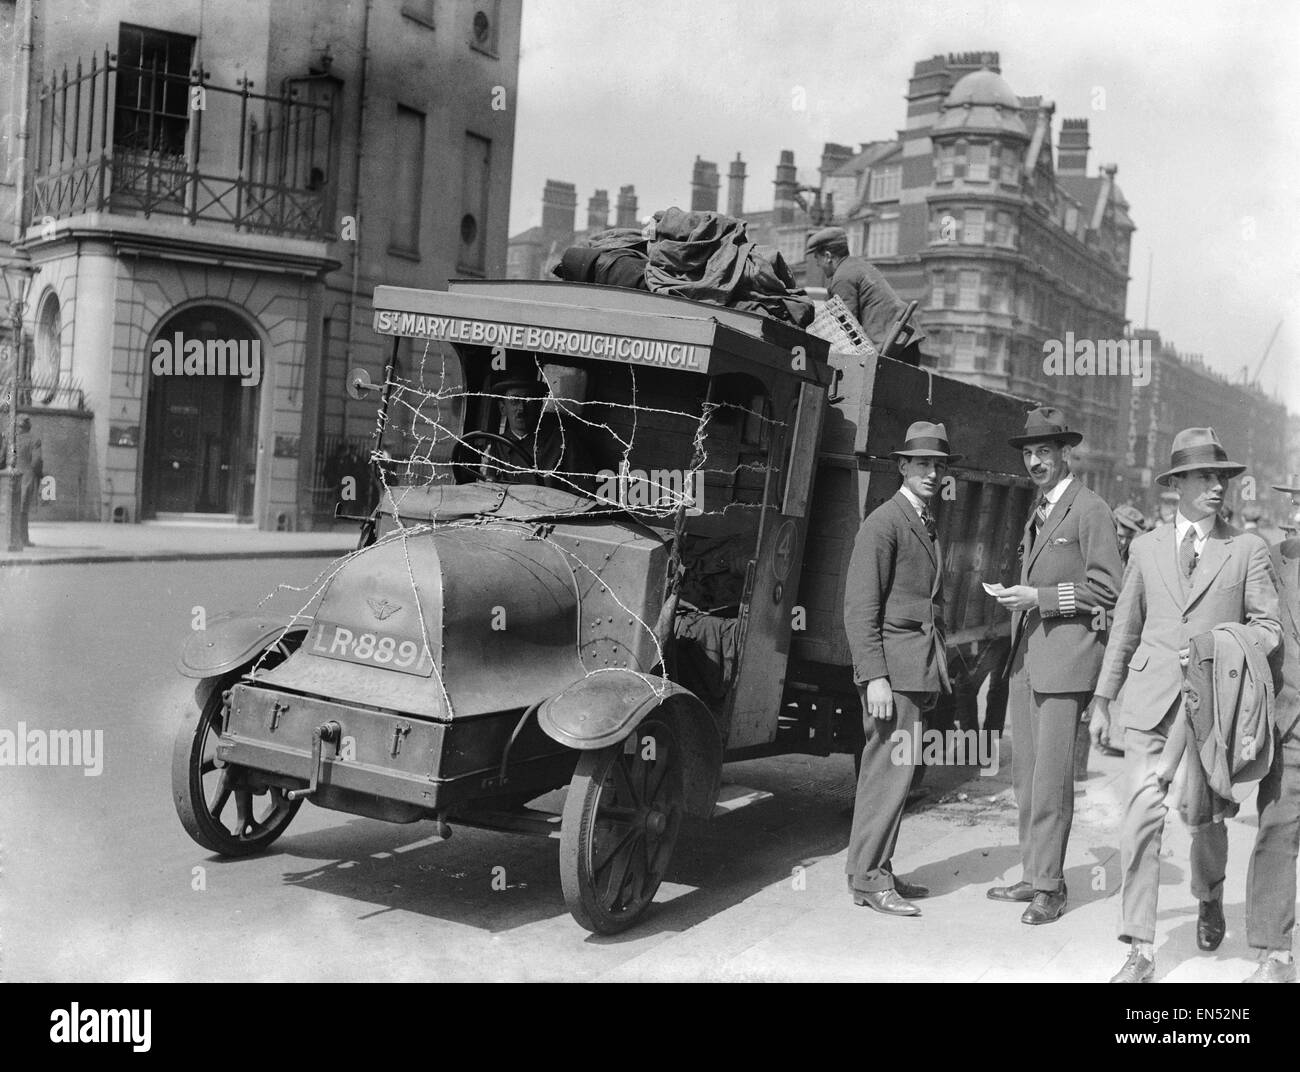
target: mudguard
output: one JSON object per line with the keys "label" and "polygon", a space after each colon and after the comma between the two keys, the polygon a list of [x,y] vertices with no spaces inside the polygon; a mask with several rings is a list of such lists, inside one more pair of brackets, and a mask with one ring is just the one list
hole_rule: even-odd
{"label": "mudguard", "polygon": [[682,741],[687,812],[694,815],[709,816],[716,801],[721,780],[722,736],[713,714],[700,699],[684,687],[661,677],[620,669],[611,669],[587,675],[541,704],[537,714],[538,724],[547,735],[561,744],[583,751],[604,748],[626,739],[640,722],[653,713],[670,717]]}
{"label": "mudguard", "polygon": [[209,618],[205,629],[195,631],[187,638],[177,661],[177,669],[184,676],[201,679],[217,676],[239,667],[262,651],[277,644],[283,637],[296,645],[307,630],[307,623],[289,628],[286,622],[273,616],[255,615],[239,612],[228,612]]}

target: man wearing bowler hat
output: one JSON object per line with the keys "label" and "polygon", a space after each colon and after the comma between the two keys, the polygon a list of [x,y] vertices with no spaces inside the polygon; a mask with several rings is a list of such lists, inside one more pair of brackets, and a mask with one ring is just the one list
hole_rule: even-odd
{"label": "man wearing bowler hat", "polygon": [[[864,258],[849,255],[847,231],[839,227],[826,227],[812,234],[807,240],[806,259],[819,267],[827,281],[827,288],[831,296],[838,296],[861,325],[869,340],[879,349],[883,349],[895,322],[905,310],[907,304],[900,299],[882,274]],[[916,366],[920,365],[920,343],[924,336],[917,331],[899,353],[887,355]]]}
{"label": "man wearing bowler hat", "polygon": [[[1278,600],[1266,545],[1258,536],[1233,529],[1218,517],[1228,481],[1247,467],[1230,461],[1213,428],[1188,428],[1175,435],[1169,468],[1157,477],[1158,484],[1173,487],[1180,497],[1175,520],[1135,539],[1091,708],[1091,734],[1102,745],[1121,730],[1111,722],[1110,703],[1124,686],[1123,724],[1129,795],[1120,834],[1122,920],[1119,938],[1130,945],[1129,956],[1111,982],[1148,982],[1153,976],[1161,843],[1167,785],[1161,777],[1162,754],[1183,705],[1183,672],[1192,637],[1227,623],[1244,624],[1256,634],[1265,652],[1275,650],[1281,637]],[[1203,950],[1216,950],[1226,932],[1222,896],[1227,854],[1227,832],[1221,819],[1193,828],[1190,855],[1191,890],[1198,899],[1197,944]]]}
{"label": "man wearing bowler hat", "polygon": [[915,741],[923,729],[922,716],[949,687],[944,636],[941,547],[931,506],[949,464],[960,457],[950,453],[945,425],[919,421],[908,428],[903,446],[891,453],[902,477],[902,488],[865,518],[857,534],[846,579],[844,618],[863,715],[866,740],[858,780],[846,868],[855,903],[892,916],[917,916],[921,912],[911,901],[929,894],[926,888],[895,877],[891,862],[914,769]]}
{"label": "man wearing bowler hat", "polygon": [[1097,678],[1104,648],[1104,613],[1114,607],[1123,574],[1111,511],[1102,499],[1070,474],[1070,452],[1084,437],[1069,428],[1063,413],[1054,407],[1038,407],[1028,414],[1024,431],[1009,441],[1018,450],[1039,495],[1022,534],[1020,584],[995,592],[998,602],[1012,612],[1009,702],[1013,742],[1013,780],[1019,815],[1019,837],[1023,870],[1021,881],[987,891],[991,900],[1027,903],[1020,921],[1031,926],[1051,923],[1063,915],[1067,894],[1063,871],[1074,806],[1073,778],[1080,721]]}

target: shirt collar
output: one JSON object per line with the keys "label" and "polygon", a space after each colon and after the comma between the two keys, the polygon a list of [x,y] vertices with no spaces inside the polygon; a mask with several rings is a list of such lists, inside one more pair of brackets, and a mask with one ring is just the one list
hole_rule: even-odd
{"label": "shirt collar", "polygon": [[1065,492],[1073,478],[1071,474],[1067,474],[1063,479],[1056,484],[1052,490],[1043,496],[1049,505],[1055,505]]}
{"label": "shirt collar", "polygon": [[927,510],[925,504],[904,485],[899,489],[917,513],[919,517],[924,518]]}
{"label": "shirt collar", "polygon": [[1194,528],[1196,532],[1195,539],[1203,541],[1207,538],[1214,527],[1216,520],[1216,515],[1210,515],[1195,522],[1188,520],[1179,510],[1176,515],[1175,523],[1176,531],[1176,541],[1181,544],[1188,528]]}

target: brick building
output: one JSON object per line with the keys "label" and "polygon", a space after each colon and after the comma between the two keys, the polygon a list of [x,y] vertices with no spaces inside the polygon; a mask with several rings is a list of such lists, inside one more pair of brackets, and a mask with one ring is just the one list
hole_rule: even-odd
{"label": "brick building", "polygon": [[1153,517],[1161,488],[1154,483],[1154,476],[1167,468],[1174,435],[1184,427],[1214,427],[1230,458],[1248,465],[1245,475],[1229,485],[1229,505],[1238,511],[1251,493],[1268,514],[1280,520],[1288,506],[1269,486],[1282,481],[1293,469],[1294,418],[1290,418],[1285,406],[1256,387],[1232,381],[1207,366],[1199,354],[1181,354],[1155,331],[1140,329],[1133,332],[1134,340],[1148,343],[1152,357],[1151,382],[1141,386],[1120,378],[1121,455],[1115,501],[1129,501]]}
{"label": "brick building", "polygon": [[[0,113],[18,116],[4,131],[5,181],[0,186],[1,240],[28,253],[37,268],[25,323],[34,389],[26,399],[61,491],[40,516],[135,520],[193,515],[279,527],[307,527],[331,514],[338,492],[324,476],[350,446],[363,449],[374,426],[374,401],[352,402],[343,391],[347,368],[362,365],[378,380],[388,351],[370,329],[370,294],[377,283],[439,288],[453,276],[504,274],[519,46],[519,6],[495,0],[385,0],[372,4],[273,0],[224,6],[193,0],[109,0],[92,6],[65,0],[0,1]],[[210,357],[240,349],[261,359],[257,383],[223,373]],[[182,375],[153,359],[191,343],[209,358]]]}

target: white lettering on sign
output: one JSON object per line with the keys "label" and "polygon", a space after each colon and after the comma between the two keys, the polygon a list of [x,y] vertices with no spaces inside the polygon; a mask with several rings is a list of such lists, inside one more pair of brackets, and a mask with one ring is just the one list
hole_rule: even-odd
{"label": "white lettering on sign", "polygon": [[576,357],[586,357],[700,371],[704,370],[696,347],[690,344],[587,331],[571,331],[535,326],[384,310],[376,310],[374,326],[377,333],[508,348],[534,350]]}

